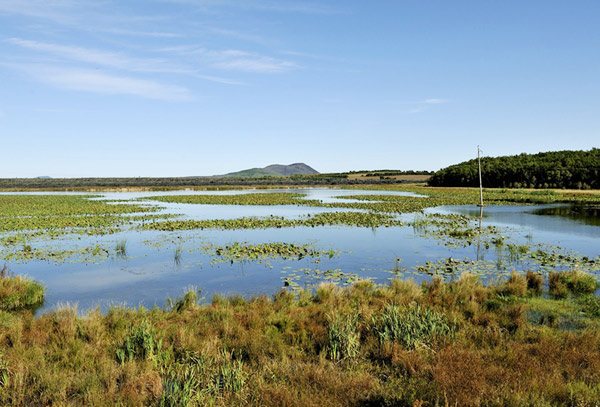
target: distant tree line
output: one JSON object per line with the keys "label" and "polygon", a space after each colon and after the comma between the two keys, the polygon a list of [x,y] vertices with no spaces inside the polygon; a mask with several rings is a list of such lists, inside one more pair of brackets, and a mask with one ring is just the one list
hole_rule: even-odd
{"label": "distant tree line", "polygon": [[369,184],[389,184],[407,182],[390,179],[382,179],[352,180],[343,174],[313,174],[309,175],[276,176],[254,177],[180,177],[158,178],[143,177],[131,178],[0,178],[0,189],[45,189],[66,190],[73,189],[147,187],[157,189],[168,189],[184,187],[256,186],[299,185],[346,185]]}
{"label": "distant tree line", "polygon": [[[588,151],[559,151],[534,154],[522,154],[513,156],[491,157],[485,157],[481,158],[483,185],[487,187],[524,188],[555,188],[578,189],[600,189],[600,149],[594,148]],[[434,173],[427,183],[432,186],[479,186],[478,169],[477,159],[474,159],[444,168]]]}

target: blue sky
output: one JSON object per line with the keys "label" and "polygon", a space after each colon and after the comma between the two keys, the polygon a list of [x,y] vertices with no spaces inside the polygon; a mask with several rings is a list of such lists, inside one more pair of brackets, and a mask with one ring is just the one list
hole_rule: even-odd
{"label": "blue sky", "polygon": [[363,169],[436,169],[474,157],[478,143],[486,155],[494,156],[564,149],[587,149],[600,146],[600,1],[431,0],[359,1],[227,0],[0,0],[0,177],[171,176],[210,175],[279,163],[305,162],[323,173]]}

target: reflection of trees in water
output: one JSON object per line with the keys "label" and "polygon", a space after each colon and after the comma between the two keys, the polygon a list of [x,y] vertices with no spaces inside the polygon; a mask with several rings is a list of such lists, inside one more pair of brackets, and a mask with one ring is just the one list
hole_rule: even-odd
{"label": "reflection of trees in water", "polygon": [[559,216],[578,221],[587,225],[600,226],[600,206],[595,205],[593,206],[580,206],[560,206],[540,209],[534,212],[534,214],[539,215]]}

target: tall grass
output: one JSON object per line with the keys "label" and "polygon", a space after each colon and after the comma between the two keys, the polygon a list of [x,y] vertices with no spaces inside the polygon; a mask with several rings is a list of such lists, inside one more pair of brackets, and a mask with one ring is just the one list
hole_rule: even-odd
{"label": "tall grass", "polygon": [[[197,291],[193,288],[163,309],[129,309],[115,306],[103,315],[97,310],[80,317],[74,308],[57,310],[34,318],[30,311],[0,311],[0,405],[21,406],[46,405],[145,406],[418,406],[593,406],[600,398],[600,306],[596,297],[586,296],[556,300],[551,297],[522,295],[525,278],[520,275],[492,286],[483,286],[474,275],[464,275],[459,279],[445,284],[440,278],[418,286],[415,282],[395,280],[383,287],[364,281],[344,289],[323,285],[315,292],[279,292],[271,298],[263,296],[248,299],[216,297],[209,303],[199,304]],[[573,323],[554,323],[531,316],[551,314]]]}
{"label": "tall grass", "polygon": [[430,346],[434,340],[444,338],[453,334],[453,328],[445,316],[429,308],[425,308],[418,304],[404,308],[391,304],[387,304],[382,313],[374,316],[373,321],[374,329],[381,343],[398,342],[408,349],[413,349],[420,345]]}
{"label": "tall grass", "polygon": [[359,317],[357,313],[353,313],[346,315],[333,314],[328,317],[329,322],[328,333],[328,354],[331,359],[335,361],[354,358],[359,354],[360,340],[360,335],[358,331],[358,321]]}
{"label": "tall grass", "polygon": [[116,243],[116,247],[115,248],[117,256],[121,258],[126,258],[127,256],[127,247],[126,249],[127,243],[127,239],[122,239]]}
{"label": "tall grass", "polygon": [[156,363],[158,358],[161,354],[162,344],[162,340],[157,338],[155,333],[149,321],[144,319],[141,324],[131,329],[129,333],[121,345],[117,348],[116,353],[117,361],[121,364],[135,359],[150,360]]}
{"label": "tall grass", "polygon": [[9,311],[17,310],[29,307],[33,307],[41,305],[44,300],[44,287],[38,283],[19,276],[13,276],[5,264],[0,271],[0,310]]}
{"label": "tall grass", "polygon": [[599,285],[598,281],[593,276],[579,271],[576,270],[572,271],[551,272],[549,275],[549,290],[552,295],[558,298],[566,298],[570,294],[576,296],[589,294],[593,294],[598,289]]}
{"label": "tall grass", "polygon": [[179,246],[175,248],[174,255],[174,261],[175,265],[180,266],[182,261],[182,256],[183,248],[180,246]]}

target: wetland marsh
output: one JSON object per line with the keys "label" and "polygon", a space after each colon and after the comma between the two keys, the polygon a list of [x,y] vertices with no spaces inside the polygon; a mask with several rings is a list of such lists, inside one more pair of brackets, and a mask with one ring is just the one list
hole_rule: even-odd
{"label": "wetland marsh", "polygon": [[[482,281],[500,281],[513,271],[524,273],[528,270],[543,274],[556,270],[582,270],[596,275],[600,268],[600,230],[596,216],[600,198],[593,194],[575,196],[551,191],[486,190],[487,205],[480,220],[476,190],[413,187],[398,189],[312,189],[134,192],[110,192],[91,194],[1,193],[0,257],[17,275],[25,275],[46,285],[46,301],[40,311],[52,310],[60,304],[75,303],[82,312],[98,307],[106,311],[111,305],[144,306],[164,305],[168,299],[178,297],[190,286],[201,288],[207,299],[215,294],[248,296],[273,293],[282,288],[296,291],[315,287],[323,281],[344,285],[366,279],[381,284],[393,278],[428,280],[435,274],[451,280],[466,271],[482,276]],[[238,255],[222,255],[233,247],[240,248]]]}
{"label": "wetland marsh", "polygon": [[310,189],[255,191],[182,191],[79,194],[0,194],[1,243],[0,312],[0,402],[7,405],[190,406],[282,406],[416,406],[433,405],[490,406],[594,406],[599,401],[600,297],[594,295],[598,288],[600,227],[596,218],[600,196],[541,191],[487,190],[488,205],[480,212],[477,190],[412,187],[397,191],[378,188],[367,190]]}

